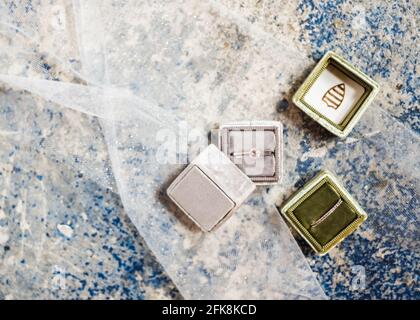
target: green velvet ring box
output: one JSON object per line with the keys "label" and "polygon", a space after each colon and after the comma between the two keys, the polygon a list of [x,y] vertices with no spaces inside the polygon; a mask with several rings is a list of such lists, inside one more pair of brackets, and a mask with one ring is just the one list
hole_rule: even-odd
{"label": "green velvet ring box", "polygon": [[294,104],[325,128],[334,134],[342,138],[347,136],[356,124],[371,102],[379,91],[379,86],[375,81],[353,66],[347,61],[333,52],[328,52],[324,56],[318,63],[293,97]]}
{"label": "green velvet ring box", "polygon": [[290,223],[310,245],[318,254],[323,255],[354,231],[367,217],[366,213],[340,184],[337,178],[330,171],[321,171],[301,189],[296,193],[281,207],[280,211]]}

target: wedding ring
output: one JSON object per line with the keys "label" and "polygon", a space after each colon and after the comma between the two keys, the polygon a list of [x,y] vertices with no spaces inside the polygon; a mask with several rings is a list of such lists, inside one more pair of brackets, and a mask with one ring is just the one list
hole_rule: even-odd
{"label": "wedding ring", "polygon": [[321,223],[331,215],[343,202],[342,198],[341,200],[340,198],[335,205],[324,214],[317,220],[310,225],[311,228],[314,227],[318,226]]}
{"label": "wedding ring", "polygon": [[265,151],[261,152],[260,150],[253,148],[252,147],[249,151],[237,152],[235,152],[231,153],[231,156],[236,157],[250,156],[252,158],[259,158],[262,156],[268,156],[273,154],[273,151]]}

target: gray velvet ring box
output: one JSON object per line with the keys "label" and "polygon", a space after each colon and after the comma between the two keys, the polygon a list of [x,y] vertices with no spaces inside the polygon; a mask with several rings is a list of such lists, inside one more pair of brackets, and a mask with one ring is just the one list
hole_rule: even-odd
{"label": "gray velvet ring box", "polygon": [[204,231],[209,232],[219,226],[232,215],[235,210],[242,204],[255,189],[255,184],[223,153],[214,145],[209,145],[191,162],[171,184],[167,189],[167,193],[170,199],[198,226]]}
{"label": "gray velvet ring box", "polygon": [[282,134],[282,124],[277,121],[246,121],[242,122],[236,122],[224,124],[219,128],[219,147],[256,185],[263,185],[276,184],[281,180],[282,172],[283,147]]}

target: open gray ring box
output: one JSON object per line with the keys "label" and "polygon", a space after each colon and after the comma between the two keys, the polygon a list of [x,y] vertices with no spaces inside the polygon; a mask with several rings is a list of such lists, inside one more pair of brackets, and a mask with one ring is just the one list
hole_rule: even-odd
{"label": "open gray ring box", "polygon": [[233,214],[238,207],[242,204],[255,189],[255,184],[222,152],[214,145],[209,145],[191,162],[171,184],[167,189],[167,193],[170,199],[198,226],[204,231],[208,232],[213,230],[220,225]]}
{"label": "open gray ring box", "polygon": [[276,184],[281,180],[282,174],[283,147],[282,134],[283,129],[281,123],[277,121],[245,121],[228,123],[220,125],[218,137],[219,148],[257,185],[265,185]]}

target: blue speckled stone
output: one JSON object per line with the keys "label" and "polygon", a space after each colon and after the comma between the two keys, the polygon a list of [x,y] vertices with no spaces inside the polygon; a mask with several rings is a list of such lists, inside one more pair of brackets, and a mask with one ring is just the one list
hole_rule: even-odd
{"label": "blue speckled stone", "polygon": [[[277,91],[277,102],[267,107],[267,118],[277,118],[284,123],[285,148],[296,154],[286,154],[286,161],[293,162],[293,170],[286,173],[287,186],[272,189],[272,200],[279,201],[300,187],[321,168],[328,167],[342,179],[345,187],[356,197],[369,216],[365,224],[326,256],[315,256],[305,242],[295,234],[297,241],[328,296],[334,299],[420,299],[419,282],[420,259],[419,248],[419,214],[418,179],[404,168],[419,167],[404,158],[407,152],[414,160],[420,126],[418,100],[419,80],[416,71],[418,58],[416,21],[420,8],[415,1],[360,1],[338,0],[327,1],[299,0],[283,2],[272,0],[251,2],[224,0],[219,4],[272,36],[295,44],[307,58],[306,73],[295,75],[297,79],[285,79],[280,70],[273,78],[288,83]],[[111,173],[106,147],[97,119],[53,105],[26,92],[0,88],[0,299],[76,299],[121,299],[182,298],[176,288],[126,216]],[[318,59],[328,50],[334,50],[381,83],[381,91],[375,101],[383,116],[373,129],[367,127],[368,121],[362,121],[348,139],[339,142],[291,104],[290,97]],[[5,1],[1,15],[12,16],[19,12],[24,13],[28,21],[38,16],[42,19],[49,16],[37,1]],[[41,53],[39,73],[44,79],[79,82],[60,71],[47,53]],[[226,35],[232,53],[247,48],[249,38],[236,31]],[[31,61],[21,61],[18,54],[12,66],[0,55],[2,69],[17,67],[22,74],[31,74]],[[186,68],[198,84],[204,77],[190,63]],[[246,64],[233,65],[236,55],[232,54],[227,61],[226,70],[236,67],[247,68]],[[67,47],[65,43],[47,43],[43,45],[52,51]],[[228,95],[217,107],[221,115],[229,106]],[[139,91],[142,84],[133,81],[128,87],[134,92]],[[68,61],[77,70],[81,61],[71,56]],[[260,198],[253,198],[247,203],[251,206],[262,206]],[[222,73],[215,80],[214,87],[224,82]],[[222,255],[227,259],[237,253],[226,250]],[[143,158],[132,158],[134,164],[141,167]],[[365,118],[375,119],[375,111],[369,110]],[[48,36],[48,27],[38,32]],[[140,145],[137,151],[150,152]],[[201,273],[208,277],[208,271],[203,267]],[[386,141],[395,134],[395,141]],[[163,231],[171,226],[161,225]],[[61,145],[51,150],[50,145]]]}

